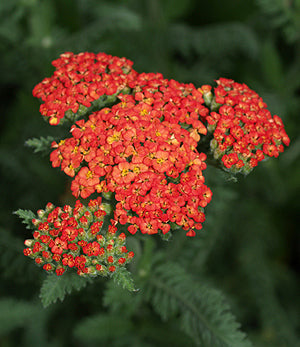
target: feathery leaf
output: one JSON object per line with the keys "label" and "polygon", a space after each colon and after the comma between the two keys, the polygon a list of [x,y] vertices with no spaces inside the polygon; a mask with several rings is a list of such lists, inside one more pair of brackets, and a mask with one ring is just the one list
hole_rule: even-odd
{"label": "feathery leaf", "polygon": [[44,307],[46,307],[55,302],[59,299],[59,300],[63,301],[66,295],[71,293],[74,289],[78,291],[84,287],[85,287],[89,280],[78,275],[73,273],[73,274],[66,273],[62,276],[53,275],[49,275],[44,281],[41,288],[40,294],[40,298]]}
{"label": "feathery leaf", "polygon": [[30,210],[29,210],[17,209],[19,210],[12,212],[17,215],[22,219],[22,223],[25,224],[27,229],[33,229],[34,227],[32,221],[32,219],[36,218],[36,215]]}
{"label": "feathery leaf", "polygon": [[31,316],[36,309],[36,307],[29,302],[21,301],[11,298],[2,298],[0,301],[0,335],[3,335],[15,329],[25,325],[26,322]]}
{"label": "feathery leaf", "polygon": [[55,139],[51,136],[46,136],[48,137],[44,137],[28,139],[25,143],[25,145],[33,149],[34,151],[34,153],[42,152],[45,154],[49,153],[51,150],[51,144],[54,140]]}
{"label": "feathery leaf", "polygon": [[74,333],[76,337],[85,342],[88,341],[98,341],[103,343],[103,340],[111,339],[115,340],[116,338],[121,336],[131,331],[134,327],[130,320],[126,319],[125,321],[120,315],[104,314],[101,313],[87,318],[82,320],[75,328]]}
{"label": "feathery leaf", "polygon": [[229,306],[220,292],[205,285],[195,282],[185,270],[179,265],[175,263],[166,263],[157,267],[153,272],[146,285],[146,294],[148,299],[152,304],[156,312],[165,320],[179,314],[182,329],[193,338],[197,345],[221,347],[246,347],[251,346],[244,333],[239,330],[240,325],[236,322],[235,318],[229,310]]}
{"label": "feathery leaf", "polygon": [[120,268],[114,273],[113,273],[112,277],[115,283],[130,291],[137,291],[137,289],[135,288],[133,279],[130,272],[124,268]]}

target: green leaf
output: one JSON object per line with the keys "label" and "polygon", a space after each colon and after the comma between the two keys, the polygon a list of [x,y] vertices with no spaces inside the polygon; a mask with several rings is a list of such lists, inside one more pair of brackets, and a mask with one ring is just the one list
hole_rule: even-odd
{"label": "green leaf", "polygon": [[293,1],[271,0],[255,0],[262,13],[266,19],[270,24],[274,28],[281,28],[288,42],[292,43],[299,39],[299,11],[300,5],[299,1]]}
{"label": "green leaf", "polygon": [[219,57],[222,56],[222,59],[227,58],[231,58],[233,54],[242,54],[251,58],[257,58],[259,50],[257,38],[249,26],[239,23],[232,22],[214,25],[207,25],[198,29],[191,28],[181,24],[175,24],[170,27],[170,45],[172,46],[182,54],[186,56],[192,55],[196,53],[201,56],[208,56],[215,61],[219,61]]}
{"label": "green leaf", "polygon": [[84,287],[85,287],[89,280],[80,276],[76,274],[65,273],[63,276],[52,275],[48,275],[48,276],[44,281],[41,288],[40,294],[40,298],[44,307],[48,307],[50,304],[54,303],[58,300],[63,301],[66,295],[71,293],[74,289],[78,291]]}
{"label": "green leaf", "polygon": [[22,219],[22,223],[25,224],[27,229],[34,229],[34,225],[33,225],[32,220],[38,217],[30,210],[17,209],[19,210],[12,212],[17,215]]}
{"label": "green leaf", "polygon": [[116,6],[110,3],[102,4],[99,8],[101,12],[99,14],[106,25],[112,25],[120,29],[140,30],[142,25],[142,19],[139,14],[124,6],[125,7],[118,5]]}
{"label": "green leaf", "polygon": [[10,298],[2,298],[0,301],[0,335],[4,335],[17,328],[24,326],[29,318],[32,316],[36,309],[36,307],[30,303]]}
{"label": "green leaf", "polygon": [[103,340],[112,339],[115,341],[117,338],[125,334],[133,331],[134,327],[129,319],[123,319],[122,315],[102,314],[98,314],[91,317],[87,318],[83,320],[76,326],[74,334],[78,338],[82,341],[100,341],[102,346]]}
{"label": "green leaf", "polygon": [[44,154],[48,154],[51,150],[51,144],[55,139],[51,136],[46,136],[48,137],[44,137],[28,139],[25,143],[25,145],[33,149],[34,151],[34,153],[43,152]]}
{"label": "green leaf", "polygon": [[118,285],[113,281],[109,281],[104,292],[103,301],[103,306],[108,307],[111,313],[118,314],[118,312],[122,312],[123,315],[130,316],[134,314],[143,300],[142,292],[134,293],[127,290]]}
{"label": "green leaf", "polygon": [[139,290],[135,288],[133,279],[130,272],[126,270],[126,268],[121,267],[123,268],[118,268],[115,273],[113,273],[112,277],[115,283],[130,291],[136,291]]}
{"label": "green leaf", "polygon": [[240,325],[236,322],[235,318],[231,313],[223,295],[218,291],[209,287],[204,284],[200,284],[194,281],[192,277],[179,265],[175,263],[164,263],[155,269],[145,285],[147,298],[152,304],[156,312],[161,316],[163,320],[167,320],[173,317],[179,316],[181,329],[192,337],[197,345],[220,347],[226,346],[235,347],[246,347],[251,346],[244,333],[239,330]]}

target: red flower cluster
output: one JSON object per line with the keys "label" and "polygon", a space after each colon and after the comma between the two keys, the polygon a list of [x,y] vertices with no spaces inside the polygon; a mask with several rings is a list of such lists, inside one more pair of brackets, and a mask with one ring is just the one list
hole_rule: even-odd
{"label": "red flower cluster", "polygon": [[103,208],[100,197],[89,202],[88,207],[83,206],[79,199],[73,208],[66,204],[63,208],[55,207],[52,203],[48,203],[45,210],[38,210],[38,219],[31,220],[36,228],[33,234],[34,239],[29,239],[25,241],[26,249],[24,249],[24,254],[34,259],[37,265],[43,266],[43,269],[49,272],[54,272],[58,275],[62,275],[67,268],[73,268],[77,270],[77,274],[84,276],[105,276],[116,271],[116,268],[122,266],[134,257],[133,252],[128,252],[125,246],[125,234],[123,233],[117,236],[115,222],[109,226],[108,230],[103,236],[102,226],[104,217],[106,213]]}
{"label": "red flower cluster", "polygon": [[[244,84],[239,84],[230,79],[220,78],[217,82],[218,86],[214,90],[214,97],[213,101],[214,105],[218,104],[219,108],[217,112],[211,112],[206,118],[208,125],[208,131],[214,134],[210,145],[215,159],[221,159],[224,168],[234,172],[248,173],[261,161],[267,156],[272,157],[277,157],[284,149],[283,143],[288,146],[290,141],[286,133],[281,119],[276,115],[272,117],[261,97]],[[205,99],[212,99],[211,87],[206,85],[201,88]]]}
{"label": "red flower cluster", "polygon": [[[212,192],[204,183],[203,171],[206,167],[206,155],[199,152],[200,135],[212,134],[206,137],[214,157],[221,162],[223,169],[247,174],[266,156],[276,156],[290,143],[281,120],[278,116],[272,117],[261,98],[245,85],[223,78],[217,81],[218,86],[214,90],[208,85],[196,89],[193,84],[185,84],[163,78],[162,74],[148,73],[138,73],[132,69],[132,61],[104,54],[82,53],[78,54],[66,53],[52,63],[56,68],[53,77],[45,79],[34,88],[33,95],[42,99],[41,112],[55,126],[65,117],[75,120],[89,113],[89,118],[77,120],[71,127],[71,137],[51,144],[53,149],[50,158],[53,167],[58,167],[73,179],[71,189],[75,197],[87,198],[94,193],[112,192],[116,201],[114,216],[115,221],[128,226],[128,230],[133,234],[138,230],[145,234],[168,233],[171,225],[187,230],[187,236],[195,236],[195,229],[201,229],[205,217],[203,208],[211,201]],[[113,107],[107,107],[108,95],[113,95]],[[205,120],[208,124],[207,128],[200,120]]]}
{"label": "red flower cluster", "polygon": [[142,233],[153,234],[160,231],[164,234],[169,231],[171,221],[188,231],[186,235],[195,236],[195,229],[200,229],[205,218],[203,209],[211,199],[212,192],[204,183],[202,172],[206,167],[205,161],[206,155],[197,151],[197,145],[201,134],[206,134],[206,129],[199,119],[207,115],[208,110],[203,104],[202,94],[192,85],[181,84],[175,81],[163,79],[161,74],[141,74],[128,85],[133,89],[134,95],[119,95],[120,103],[91,114],[88,121],[80,120],[71,129],[72,137],[53,144],[54,150],[50,157],[53,167],[60,167],[68,175],[74,178],[71,187],[73,194],[77,197],[87,198],[94,192],[113,192],[117,201],[114,218],[122,224],[130,223],[128,229],[133,235],[139,228]]}
{"label": "red flower cluster", "polygon": [[61,55],[60,58],[52,62],[56,69],[52,77],[46,78],[33,89],[33,96],[40,98],[45,102],[40,106],[40,113],[48,119],[51,125],[58,125],[67,111],[70,117],[79,111],[83,111],[90,107],[94,101],[105,95],[114,95],[122,90],[127,86],[129,81],[133,80],[137,74],[132,68],[133,63],[125,58],[120,58],[111,56],[104,53],[80,53],[76,55],[72,53],[68,52]]}

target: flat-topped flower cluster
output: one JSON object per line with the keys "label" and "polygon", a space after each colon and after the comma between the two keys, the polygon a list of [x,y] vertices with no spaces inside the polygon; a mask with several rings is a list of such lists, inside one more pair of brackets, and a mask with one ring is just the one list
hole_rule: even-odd
{"label": "flat-topped flower cluster", "polygon": [[55,207],[52,203],[48,203],[45,209],[37,212],[39,218],[31,220],[35,227],[33,234],[33,239],[29,239],[25,241],[26,248],[24,250],[24,254],[35,260],[35,263],[43,267],[43,269],[50,273],[54,272],[58,275],[62,275],[66,269],[72,268],[76,269],[78,275],[85,276],[106,276],[116,270],[116,266],[122,266],[132,259],[134,254],[126,249],[125,243],[126,237],[124,233],[116,234],[117,229],[114,222],[109,226],[107,231],[102,230],[104,217],[106,214],[101,202],[101,197],[89,202],[87,208],[77,199],[74,209],[68,205],[62,207]]}
{"label": "flat-topped flower cluster", "polygon": [[[85,199],[98,196],[97,200],[91,200],[86,208],[78,199],[74,207],[54,208],[52,204],[48,204],[39,221],[33,221],[37,228],[34,232],[34,240],[27,240],[24,253],[32,258],[46,270],[62,274],[67,267],[75,267],[78,273],[94,275],[112,273],[134,256],[126,250],[124,234],[117,235],[117,225],[124,225],[131,235],[139,231],[143,234],[170,234],[172,229],[183,229],[187,236],[195,236],[205,220],[204,208],[211,201],[212,191],[206,186],[203,172],[206,168],[206,158],[227,172],[248,174],[261,161],[269,157],[277,157],[290,142],[280,117],[271,115],[261,97],[247,86],[224,78],[217,80],[217,86],[204,85],[200,88],[165,78],[159,73],[139,73],[132,69],[132,61],[101,53],[83,53],[75,54],[68,52],[53,62],[55,69],[53,76],[45,79],[34,88],[33,95],[43,100],[39,111],[51,125],[70,124],[70,136],[53,142],[50,158],[53,167],[58,167],[71,178],[71,191],[74,197]],[[101,196],[109,196],[112,209],[112,224],[107,231],[102,229],[104,211],[101,205]]]}
{"label": "flat-topped flower cluster", "polygon": [[104,95],[110,96],[119,92],[127,86],[129,81],[135,79],[137,72],[132,69],[133,64],[129,59],[115,57],[104,53],[80,53],[76,55],[70,52],[66,52],[60,56],[60,58],[52,62],[56,69],[54,73],[50,78],[46,78],[33,89],[33,96],[40,98],[43,102],[40,107],[40,113],[48,120],[51,125],[58,125],[65,116],[67,111],[70,113],[76,114],[79,110],[91,107],[92,103]]}
{"label": "flat-topped flower cluster", "polygon": [[[272,116],[262,98],[256,93],[244,84],[237,83],[230,79],[221,78],[217,81],[217,87],[213,88],[214,97],[212,106],[218,106],[217,111],[213,111],[206,117],[208,131],[213,134],[213,139],[210,144],[215,159],[221,159],[223,167],[234,173],[238,172],[247,174],[261,161],[268,157],[278,157],[279,153],[284,151],[284,145],[289,146],[290,140],[285,131],[281,118],[276,115]],[[204,92],[212,98],[211,86],[203,86]]]}
{"label": "flat-topped flower cluster", "polygon": [[90,115],[87,121],[81,120],[71,127],[72,137],[51,145],[54,149],[50,158],[54,167],[60,166],[65,173],[74,178],[70,189],[76,197],[86,198],[95,192],[113,192],[117,201],[114,218],[122,224],[130,223],[128,230],[133,234],[139,229],[142,233],[153,234],[160,231],[164,234],[170,230],[170,221],[185,229],[190,237],[195,235],[194,229],[201,229],[202,223],[205,219],[203,209],[211,199],[212,192],[205,184],[202,172],[206,167],[205,161],[206,155],[197,151],[197,144],[201,135],[207,131],[199,117],[209,111],[203,105],[202,94],[192,86],[166,80],[159,74],[143,74],[136,80],[133,95],[119,95],[120,102],[111,108],[105,108]]}

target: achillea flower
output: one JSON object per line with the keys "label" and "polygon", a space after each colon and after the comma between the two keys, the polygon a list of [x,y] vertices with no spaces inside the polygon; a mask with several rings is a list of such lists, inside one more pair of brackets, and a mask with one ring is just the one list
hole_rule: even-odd
{"label": "achillea flower", "polygon": [[119,267],[124,265],[133,258],[133,253],[128,251],[125,246],[126,239],[125,234],[116,235],[115,220],[106,232],[102,230],[103,219],[106,214],[103,208],[101,198],[90,201],[87,208],[77,199],[74,209],[67,205],[62,208],[56,207],[50,203],[47,205],[45,210],[39,210],[39,219],[34,219],[33,223],[38,230],[33,233],[34,239],[28,239],[23,243],[28,247],[24,249],[24,255],[34,259],[37,265],[42,266],[45,271],[54,272],[59,276],[63,274],[68,268],[75,268],[78,275],[95,277],[99,275],[106,276],[112,272],[109,267],[114,266],[114,272]]}
{"label": "achillea flower", "polygon": [[267,106],[259,95],[244,84],[237,83],[229,79],[221,78],[217,81],[217,87],[212,90],[209,86],[204,86],[200,89],[203,93],[203,97],[207,100],[207,105],[211,107],[211,112],[205,118],[208,124],[207,129],[213,136],[210,145],[214,158],[220,161],[224,169],[235,173],[239,172],[247,175],[258,163],[268,157],[277,157],[284,149],[283,144],[289,146],[290,140],[285,131],[281,118],[276,115],[272,117],[271,113],[267,110]]}
{"label": "achillea flower", "polygon": [[52,62],[56,69],[55,73],[50,78],[46,78],[33,89],[33,96],[40,98],[44,102],[40,107],[40,113],[47,119],[51,125],[58,125],[65,116],[74,119],[76,113],[82,114],[97,101],[105,101],[105,97],[116,95],[127,87],[129,82],[138,74],[132,68],[133,63],[127,59],[115,57],[102,53],[97,54],[85,52],[76,55],[70,52],[61,55],[60,58]]}
{"label": "achillea flower", "polygon": [[[114,217],[120,224],[128,224],[128,231],[134,234],[137,230],[149,234],[161,233],[166,234],[170,229],[170,222],[173,221],[187,231],[187,235],[195,235],[194,231],[189,233],[188,230],[201,229],[203,220],[203,208],[211,199],[211,191],[205,186],[202,172],[206,167],[205,161],[206,155],[197,151],[197,145],[201,135],[206,134],[207,130],[198,117],[208,115],[208,110],[203,104],[202,94],[192,85],[182,84],[164,79],[161,74],[140,74],[128,84],[133,90],[133,95],[118,95],[120,102],[110,108],[104,108],[91,114],[86,122],[79,119],[71,129],[72,137],[52,145],[54,149],[50,158],[54,167],[60,166],[63,171],[73,179],[71,187],[74,196],[86,198],[95,192],[99,193],[112,192],[117,202]],[[197,197],[199,202],[192,214],[186,216],[186,209],[191,195]],[[175,205],[177,218],[170,213]],[[76,159],[75,168],[73,164],[73,155]],[[74,170],[66,170],[71,164]]]}

